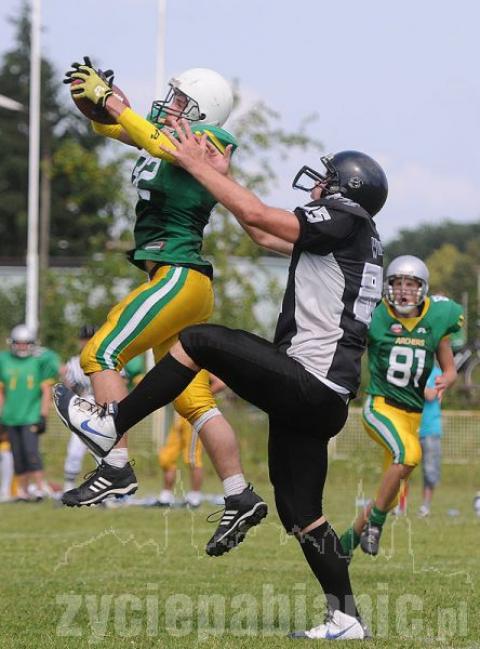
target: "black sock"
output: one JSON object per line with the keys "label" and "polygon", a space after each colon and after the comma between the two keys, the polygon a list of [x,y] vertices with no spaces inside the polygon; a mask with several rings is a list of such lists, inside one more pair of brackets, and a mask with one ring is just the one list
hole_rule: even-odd
{"label": "black sock", "polygon": [[126,397],[118,403],[118,413],[115,419],[116,430],[122,434],[149,414],[173,401],[190,383],[197,373],[176,360],[168,352],[150,372],[149,371],[135,389]]}
{"label": "black sock", "polygon": [[305,557],[312,571],[319,582],[326,596],[329,608],[333,610],[337,609],[349,615],[358,617],[358,612],[354,600],[348,572],[348,562],[337,535],[327,522],[300,537],[300,544]]}

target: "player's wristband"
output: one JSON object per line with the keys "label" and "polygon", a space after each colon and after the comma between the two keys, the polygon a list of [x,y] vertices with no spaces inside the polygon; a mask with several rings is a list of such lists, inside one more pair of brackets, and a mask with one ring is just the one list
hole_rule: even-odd
{"label": "player's wristband", "polygon": [[174,146],[164,133],[152,124],[129,108],[126,108],[116,119],[137,145],[147,151],[153,156],[164,160],[168,162],[175,162],[174,157],[163,151],[159,146],[164,146],[171,150],[175,150]]}

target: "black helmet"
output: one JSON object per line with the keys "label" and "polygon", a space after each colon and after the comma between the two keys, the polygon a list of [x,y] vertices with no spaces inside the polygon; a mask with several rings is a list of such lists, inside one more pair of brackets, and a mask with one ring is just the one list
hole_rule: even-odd
{"label": "black helmet", "polygon": [[[345,197],[360,205],[372,216],[379,212],[386,200],[388,192],[388,184],[384,171],[376,161],[366,154],[356,151],[344,151],[321,157],[321,161],[326,169],[326,173],[322,174],[307,166],[302,167],[295,177],[293,183],[293,187],[310,192],[317,182],[323,183],[327,180],[326,194],[340,193]],[[304,174],[311,180],[308,187],[298,182]]]}
{"label": "black helmet", "polygon": [[85,325],[80,328],[79,333],[78,335],[79,339],[83,339],[86,340],[92,338],[94,334],[95,334],[97,329],[95,326],[91,325]]}

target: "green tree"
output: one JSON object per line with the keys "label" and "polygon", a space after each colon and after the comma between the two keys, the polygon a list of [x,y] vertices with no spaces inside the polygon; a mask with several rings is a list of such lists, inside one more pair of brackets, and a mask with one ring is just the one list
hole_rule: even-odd
{"label": "green tree", "polygon": [[461,252],[465,252],[471,240],[480,237],[480,221],[472,223],[458,223],[451,220],[445,220],[437,225],[423,225],[416,228],[402,229],[394,240],[386,245],[386,258],[390,260],[399,255],[406,254],[413,254],[424,260],[445,244],[452,244]]}
{"label": "green tree", "polygon": [[[48,60],[41,59],[41,105],[40,122],[42,171],[51,179],[50,222],[50,255],[86,256],[107,241],[114,219],[124,215],[125,205],[123,198],[123,160],[121,156],[107,163],[99,155],[107,140],[93,135],[88,123],[69,102],[65,106],[60,93],[60,76]],[[5,54],[0,65],[0,85],[2,93],[24,105],[24,111],[16,112],[0,108],[0,149],[8,154],[0,156],[0,190],[2,197],[0,208],[0,232],[3,256],[24,257],[27,238],[28,157],[30,50],[30,31],[29,8],[25,2],[18,18],[11,20],[16,31],[16,41],[13,49]]]}
{"label": "green tree", "polygon": [[[53,156],[51,169],[52,191],[55,203],[53,207],[50,231],[50,249],[53,256],[64,256],[84,258],[96,251],[103,250],[110,239],[113,224],[128,222],[130,207],[125,190],[127,183],[125,162],[130,156],[128,152],[122,156],[105,161],[96,152],[88,149],[78,140],[68,136],[59,141]],[[104,142],[105,138],[96,138]]]}
{"label": "green tree", "polygon": [[[126,198],[129,149],[113,144],[120,152],[127,152],[123,158],[117,154],[113,160],[99,154],[108,140],[93,134],[88,123],[70,104],[64,106],[57,90],[59,77],[48,62],[43,61],[43,89],[48,105],[42,102],[42,119],[49,119],[42,126],[43,142],[49,136],[49,172],[52,190],[51,255],[87,258],[86,265],[75,273],[68,272],[44,274],[41,320],[41,341],[67,353],[77,327],[85,322],[102,322],[109,308],[142,277],[120,254],[107,249],[113,223],[117,224],[116,237],[123,239],[125,249],[132,237],[124,230],[134,209]],[[215,320],[269,335],[272,331],[272,323],[259,315],[259,310],[279,303],[281,291],[272,275],[255,262],[264,252],[249,240],[235,220],[225,210],[217,208],[205,239],[204,253],[214,262],[216,301]],[[261,195],[269,190],[276,179],[274,160],[286,158],[292,151],[322,146],[308,135],[307,130],[314,117],[304,120],[293,134],[282,129],[279,115],[261,102],[232,120],[232,130],[239,135],[240,148],[235,157],[233,171],[238,180]],[[20,119],[8,115],[8,134],[21,150],[10,176],[6,167],[4,177],[10,179],[11,203],[18,205],[4,219],[0,210],[1,222],[13,221],[17,232],[10,243],[10,254],[24,254],[26,235],[26,185],[19,180],[22,173],[26,179],[28,115],[23,114]],[[6,56],[0,71],[0,81],[8,80],[9,95],[27,105],[28,92],[29,20],[25,6],[22,15],[16,22],[18,47]],[[18,323],[18,310],[12,308],[6,316],[6,329]],[[18,66],[22,66],[22,83],[13,82]],[[0,147],[4,137],[3,116],[0,112]],[[232,259],[243,259],[241,266],[232,263]]]}

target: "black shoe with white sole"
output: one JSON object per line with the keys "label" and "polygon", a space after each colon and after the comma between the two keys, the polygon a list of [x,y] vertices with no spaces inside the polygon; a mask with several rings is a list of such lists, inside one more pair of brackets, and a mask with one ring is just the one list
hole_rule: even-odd
{"label": "black shoe with white sole", "polygon": [[381,533],[382,535],[382,526],[379,526],[367,521],[360,535],[360,545],[362,550],[367,554],[374,556],[378,555]]}
{"label": "black shoe with white sole", "polygon": [[244,540],[246,534],[250,528],[259,524],[263,518],[267,517],[268,509],[267,504],[254,492],[252,486],[248,485],[242,493],[225,498],[225,506],[222,517],[216,531],[207,544],[206,549],[206,553],[210,556],[218,556],[222,555],[235,547]]}
{"label": "black shoe with white sole", "polygon": [[85,476],[86,480],[78,487],[65,492],[62,497],[62,503],[70,507],[79,506],[87,506],[100,503],[109,495],[114,495],[118,497],[132,494],[136,492],[138,487],[137,479],[130,463],[121,468],[115,467],[103,462],[94,470]]}

